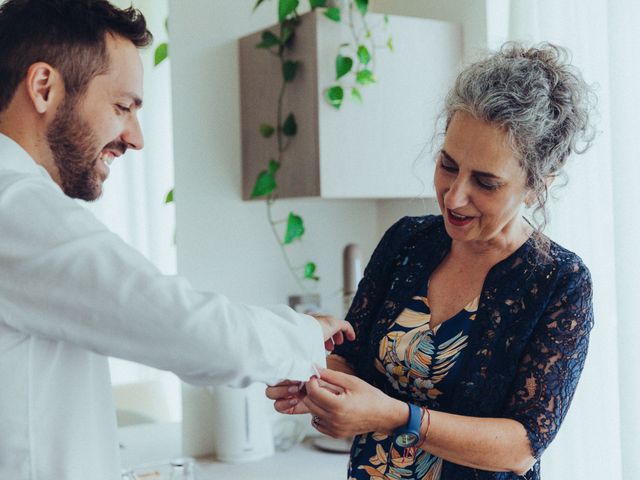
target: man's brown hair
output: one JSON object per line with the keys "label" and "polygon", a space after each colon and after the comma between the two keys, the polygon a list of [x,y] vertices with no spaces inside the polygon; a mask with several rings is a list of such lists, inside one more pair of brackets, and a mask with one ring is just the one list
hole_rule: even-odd
{"label": "man's brown hair", "polygon": [[37,62],[46,62],[61,73],[67,95],[74,96],[84,93],[91,79],[108,70],[109,60],[106,45],[106,33],[128,38],[136,47],[143,47],[152,43],[152,34],[147,30],[145,18],[140,11],[132,7],[120,9],[112,5],[106,0],[8,0],[0,6],[0,113],[8,107],[19,84],[25,76],[30,66]]}

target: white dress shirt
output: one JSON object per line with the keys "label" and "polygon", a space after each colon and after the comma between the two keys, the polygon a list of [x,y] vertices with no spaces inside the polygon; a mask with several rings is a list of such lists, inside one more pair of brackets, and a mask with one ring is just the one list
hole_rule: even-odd
{"label": "white dress shirt", "polygon": [[67,197],[47,173],[17,144],[0,133],[0,478],[10,480],[119,480],[118,446],[107,356],[123,358],[174,372],[186,382],[204,385],[223,384],[243,386],[255,381],[273,383],[286,378],[305,380],[313,374],[312,363],[325,364],[321,329],[315,320],[283,306],[268,309],[233,303],[221,295],[195,291],[184,278],[162,275],[148,260],[131,248],[73,200]]}

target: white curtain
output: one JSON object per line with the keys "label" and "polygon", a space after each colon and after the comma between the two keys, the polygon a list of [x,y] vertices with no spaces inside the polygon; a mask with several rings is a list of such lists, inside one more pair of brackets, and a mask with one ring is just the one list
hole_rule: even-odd
{"label": "white curtain", "polygon": [[[145,148],[140,151],[130,151],[113,163],[109,179],[105,182],[103,196],[93,203],[80,202],[94,213],[97,217],[126,242],[142,253],[166,274],[176,274],[176,257],[174,237],[175,219],[173,204],[165,205],[164,200],[169,190],[173,188],[173,152],[171,110],[171,94],[169,60],[154,68],[154,52],[157,45],[168,39],[165,23],[168,13],[167,0],[134,0],[133,5],[141,10],[147,19],[148,27],[154,35],[154,45],[140,51],[145,72],[144,87],[144,103],[139,117],[145,139]],[[110,359],[112,383],[118,385],[147,381],[159,381],[164,387],[170,409],[169,418],[179,420],[181,412],[180,408],[179,383],[175,376],[148,367],[118,359]],[[128,0],[111,0],[116,5],[124,9],[132,3]]]}
{"label": "white curtain", "polygon": [[639,361],[640,330],[632,311],[640,289],[634,281],[640,266],[640,224],[637,215],[640,204],[640,191],[636,184],[640,179],[640,140],[636,131],[640,100],[637,89],[640,68],[639,45],[640,2],[633,0],[510,0],[508,38],[533,43],[546,41],[567,47],[572,52],[573,62],[582,72],[587,82],[594,85],[598,98],[597,136],[595,144],[587,154],[574,157],[568,167],[569,185],[558,191],[558,200],[551,204],[552,220],[547,232],[552,238],[581,256],[590,269],[593,277],[595,321],[586,366],[570,412],[557,438],[543,458],[542,473],[545,480],[636,479],[640,473],[640,453],[637,436],[640,431],[640,414],[637,406],[640,390],[634,370]]}

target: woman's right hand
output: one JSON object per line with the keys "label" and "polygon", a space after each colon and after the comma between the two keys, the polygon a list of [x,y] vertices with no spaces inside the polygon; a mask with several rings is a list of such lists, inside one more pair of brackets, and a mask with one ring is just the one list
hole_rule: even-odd
{"label": "woman's right hand", "polygon": [[302,414],[310,413],[303,400],[306,395],[306,391],[302,382],[286,380],[273,386],[268,386],[265,391],[266,395],[269,399],[274,400],[274,407],[276,411],[285,414]]}

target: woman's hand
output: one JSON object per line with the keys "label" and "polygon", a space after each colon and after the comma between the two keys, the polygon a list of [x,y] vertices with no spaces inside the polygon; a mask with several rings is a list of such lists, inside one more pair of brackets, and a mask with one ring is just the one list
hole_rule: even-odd
{"label": "woman's hand", "polygon": [[[285,380],[274,386],[267,387],[265,391],[267,398],[274,400],[274,408],[279,412],[285,414],[295,414],[310,413],[301,400],[306,396],[306,392],[303,382]],[[344,358],[332,353],[327,358],[327,365],[330,369],[344,372],[350,374],[354,373],[353,369]]]}
{"label": "woman's hand", "polygon": [[408,408],[405,403],[388,396],[381,391],[355,376],[327,369],[320,369],[321,379],[313,378],[306,383],[306,396],[302,397],[302,402],[314,417],[312,424],[317,430],[332,437],[341,438],[374,431],[387,434],[406,423],[408,418]]}
{"label": "woman's hand", "polygon": [[267,387],[265,391],[266,396],[271,400],[275,400],[274,405],[275,410],[284,414],[299,414],[310,413],[306,406],[302,401],[306,394],[301,382],[286,380],[273,386]]}

